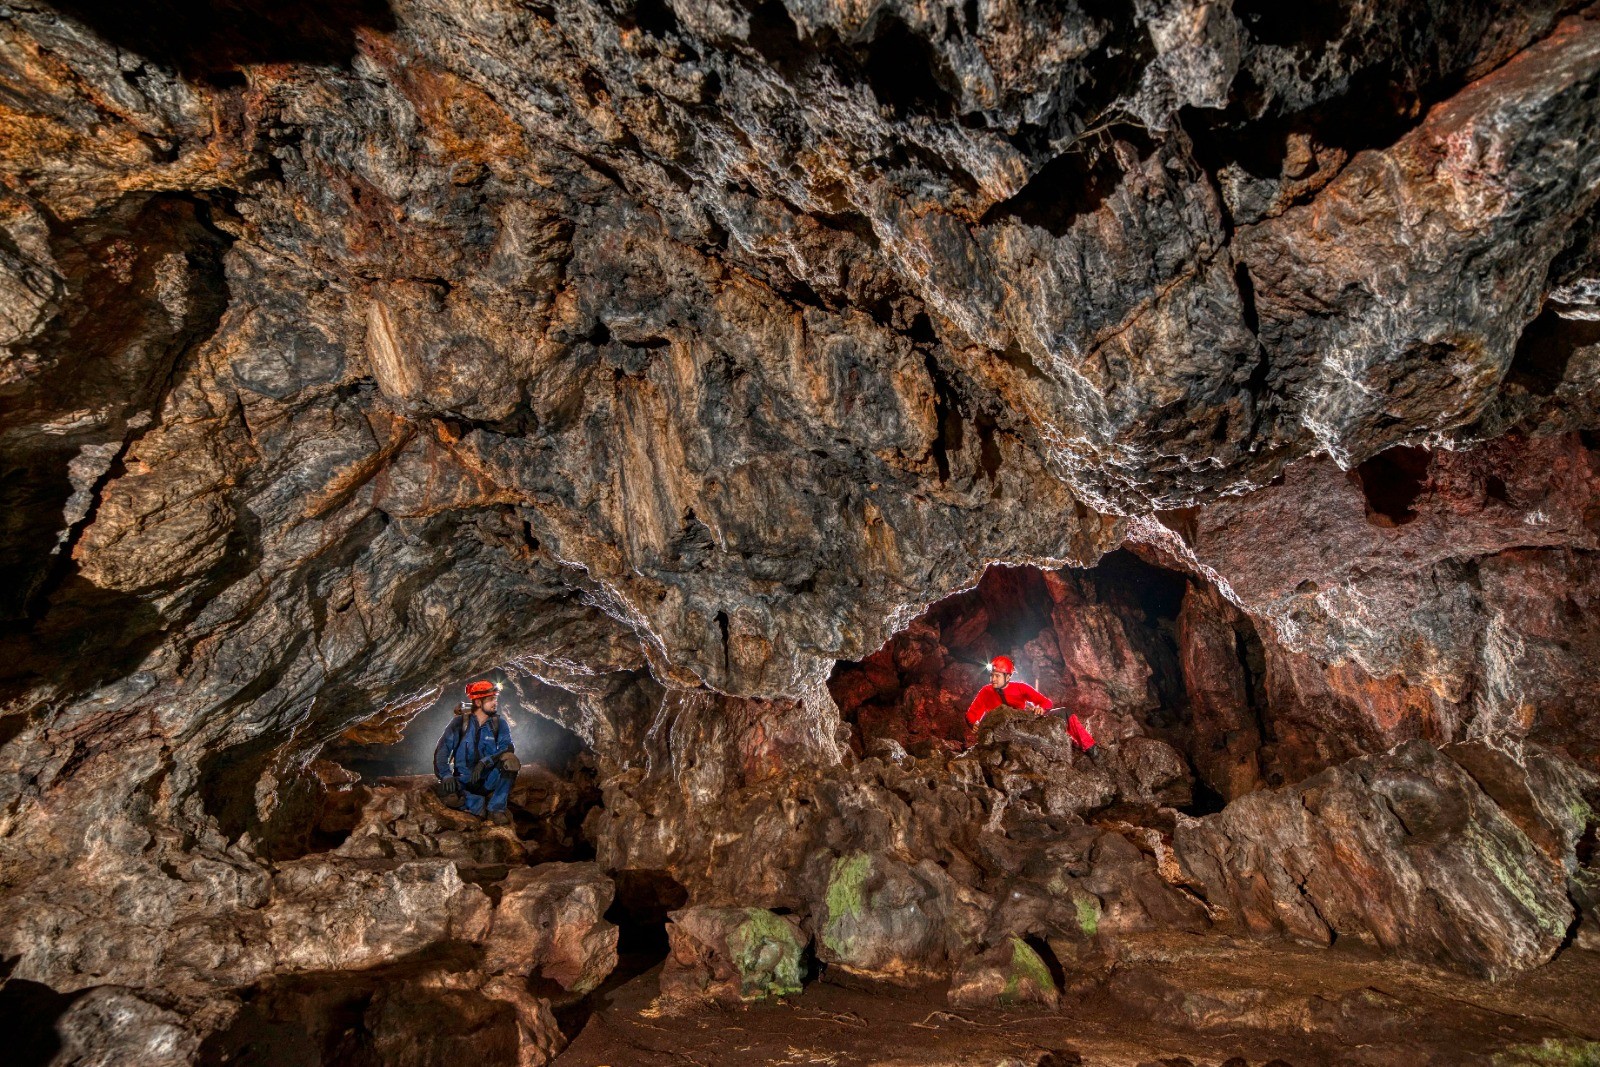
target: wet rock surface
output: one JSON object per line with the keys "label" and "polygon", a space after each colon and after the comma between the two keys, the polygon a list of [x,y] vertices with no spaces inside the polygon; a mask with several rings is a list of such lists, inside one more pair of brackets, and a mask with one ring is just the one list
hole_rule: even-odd
{"label": "wet rock surface", "polygon": [[[1598,939],[1600,340],[1600,16],[1584,3],[1130,4],[362,0],[154,18],[142,7],[12,0],[0,22],[0,646],[0,995],[38,1006],[47,1062],[458,1062],[546,1063],[601,1002],[624,937],[679,913],[670,986],[716,1002],[789,989],[788,931],[810,948],[840,1017],[877,1018],[838,983],[937,988],[932,1012],[999,1003],[1095,995],[1208,1035],[1234,1024],[1426,1057],[1454,1042],[1537,1063],[1594,1037],[1575,1016],[1494,1033],[1471,1011],[1415,1040],[1374,1020],[1390,993],[1227,991],[1230,931],[1350,944],[1516,981],[1548,971],[1556,1004]],[[458,680],[490,666],[588,750],[584,770],[524,774],[510,827],[483,828],[404,779],[355,781],[336,761],[421,728]],[[1075,753],[1055,720],[996,713],[969,740],[961,714],[998,651],[1096,732],[1103,762]],[[1289,1045],[1173,1041],[1147,1030],[1084,1058],[1276,1056]],[[1136,942],[1184,933],[1218,952],[1157,960],[1128,977]],[[1071,1045],[1040,1041],[1004,1055],[1070,1063]]]}

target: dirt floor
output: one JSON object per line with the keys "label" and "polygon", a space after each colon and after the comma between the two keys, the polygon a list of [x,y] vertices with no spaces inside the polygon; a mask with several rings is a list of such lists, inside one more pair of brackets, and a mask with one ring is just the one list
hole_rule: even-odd
{"label": "dirt floor", "polygon": [[1076,1064],[1115,1067],[1316,1067],[1320,1065],[1493,1065],[1497,1067],[1600,1067],[1600,954],[1569,950],[1545,968],[1496,984],[1378,958],[1357,949],[1269,946],[1165,935],[1123,943],[1117,963],[1064,998],[1061,1011],[949,1011],[940,990],[851,989],[820,980],[795,998],[736,1009],[667,1016],[654,1005],[659,968],[605,991],[557,1067],[733,1067],[739,1065],[922,1067],[1051,1067]]}

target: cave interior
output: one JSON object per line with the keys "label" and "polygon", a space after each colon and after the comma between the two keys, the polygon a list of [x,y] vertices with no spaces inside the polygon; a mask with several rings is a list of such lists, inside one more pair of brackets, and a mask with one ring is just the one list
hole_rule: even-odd
{"label": "cave interior", "polygon": [[[1589,0],[1427,0],[1406,4],[1184,0],[561,0],[7,0],[0,17],[0,1040],[28,1067],[859,1065],[863,1067],[1555,1067],[1600,1059],[1600,151],[1600,6]],[[493,682],[520,764],[505,773],[507,813],[464,811],[434,777],[433,751],[472,683]],[[1086,750],[1056,716],[1005,707],[966,721],[996,656],[1094,734]]]}

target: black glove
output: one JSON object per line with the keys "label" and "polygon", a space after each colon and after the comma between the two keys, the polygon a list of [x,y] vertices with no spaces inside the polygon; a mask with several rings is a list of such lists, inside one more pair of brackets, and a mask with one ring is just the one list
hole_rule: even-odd
{"label": "black glove", "polygon": [[509,776],[515,776],[520,769],[521,765],[520,761],[513,751],[508,750],[497,757],[502,771]]}
{"label": "black glove", "polygon": [[455,810],[459,810],[465,805],[460,793],[459,784],[454,777],[440,779],[436,784],[434,790],[437,796],[446,807]]}
{"label": "black glove", "polygon": [[1092,762],[1099,767],[1103,762],[1103,756],[1099,745],[1095,744],[1085,751]]}

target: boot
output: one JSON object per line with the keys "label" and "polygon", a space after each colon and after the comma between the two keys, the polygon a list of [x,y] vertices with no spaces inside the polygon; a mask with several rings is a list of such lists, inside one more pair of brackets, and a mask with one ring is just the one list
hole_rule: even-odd
{"label": "boot", "polygon": [[489,823],[496,826],[508,826],[512,824],[512,817],[508,811],[497,811],[489,814],[488,819]]}

